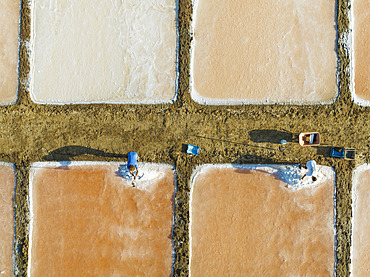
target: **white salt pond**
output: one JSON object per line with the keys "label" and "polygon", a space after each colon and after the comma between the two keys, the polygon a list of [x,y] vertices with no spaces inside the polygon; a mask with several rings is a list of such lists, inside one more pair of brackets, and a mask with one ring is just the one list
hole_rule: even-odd
{"label": "white salt pond", "polygon": [[351,261],[351,276],[356,276],[360,277],[365,276],[369,276],[370,272],[370,218],[369,214],[370,192],[370,164],[364,164],[355,169],[353,176],[352,205],[352,238]]}
{"label": "white salt pond", "polygon": [[175,191],[175,172],[172,166],[160,164],[139,163],[139,179],[134,183],[126,174],[127,163],[111,162],[56,162],[48,163],[43,162],[32,164],[30,176],[30,209],[31,213],[28,276],[45,276],[45,272],[52,276],[170,276],[172,272],[173,254],[172,235],[174,208],[173,202]]}
{"label": "white salt pond", "polygon": [[14,165],[6,163],[0,162],[0,276],[8,277],[13,276],[13,252],[14,224],[13,201],[14,194],[15,188],[15,170]]}
{"label": "white salt pond", "polygon": [[366,0],[354,0],[352,6],[353,4],[353,40],[354,56],[354,86],[355,90],[353,95],[355,102],[361,105],[370,106],[370,66],[369,68],[370,60],[370,49],[369,45],[370,41],[370,1]]}
{"label": "white salt pond", "polygon": [[19,41],[20,6],[20,0],[1,0],[0,3],[0,105],[13,104],[17,101],[18,81],[18,63]]}
{"label": "white salt pond", "polygon": [[334,172],[330,167],[318,166],[318,180],[314,183],[308,180],[300,181],[300,177],[307,172],[297,166],[285,165],[234,165],[230,164],[216,165],[197,166],[192,177],[190,203],[190,276],[265,276],[267,271],[269,276],[334,276],[335,254],[334,205]]}
{"label": "white salt pond", "polygon": [[335,1],[319,0],[277,0],[227,1],[193,0],[194,10],[192,54],[191,63],[191,96],[197,102],[203,104],[263,104],[282,103],[307,104],[328,103],[333,102],[338,93],[337,84],[337,67],[335,15]]}
{"label": "white salt pond", "polygon": [[176,1],[172,0],[129,1],[109,0],[32,0],[32,40],[31,97],[34,102],[44,104],[93,103],[140,103],[147,104],[172,102],[176,97],[176,50],[177,46],[176,21]]}

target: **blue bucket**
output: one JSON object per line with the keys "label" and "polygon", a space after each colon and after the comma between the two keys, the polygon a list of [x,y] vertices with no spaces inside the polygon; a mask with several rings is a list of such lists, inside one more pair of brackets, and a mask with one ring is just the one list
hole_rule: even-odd
{"label": "blue bucket", "polygon": [[188,154],[194,155],[198,155],[199,151],[199,146],[195,146],[195,145],[188,144],[187,151]]}

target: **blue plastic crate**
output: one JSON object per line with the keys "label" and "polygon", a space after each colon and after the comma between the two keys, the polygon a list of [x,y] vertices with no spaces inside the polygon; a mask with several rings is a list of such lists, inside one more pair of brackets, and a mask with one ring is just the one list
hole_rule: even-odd
{"label": "blue plastic crate", "polygon": [[187,151],[188,154],[197,155],[198,155],[199,151],[199,146],[195,146],[195,145],[188,144]]}

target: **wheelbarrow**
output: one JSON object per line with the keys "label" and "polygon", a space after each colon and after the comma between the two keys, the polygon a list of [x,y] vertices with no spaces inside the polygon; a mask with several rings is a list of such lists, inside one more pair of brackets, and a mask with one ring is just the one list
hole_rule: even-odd
{"label": "wheelbarrow", "polygon": [[320,145],[320,133],[318,132],[304,132],[299,135],[299,144],[302,146],[316,146]]}

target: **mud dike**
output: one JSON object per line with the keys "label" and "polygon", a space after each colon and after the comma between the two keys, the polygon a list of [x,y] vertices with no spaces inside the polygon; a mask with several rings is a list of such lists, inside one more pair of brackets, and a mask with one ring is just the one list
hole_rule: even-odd
{"label": "mud dike", "polygon": [[[195,167],[207,164],[268,164],[296,164],[313,159],[319,164],[333,168],[335,175],[335,215],[336,261],[334,270],[337,276],[349,276],[351,263],[352,213],[352,176],[355,168],[370,162],[369,148],[370,144],[369,107],[356,105],[352,95],[354,74],[353,69],[354,62],[351,33],[352,23],[350,1],[338,1],[335,12],[337,29],[336,51],[338,55],[338,96],[333,103],[322,105],[291,105],[287,104],[255,105],[222,105],[208,106],[197,103],[191,97],[191,55],[193,2],[180,0],[177,9],[178,45],[177,54],[178,86],[176,100],[172,103],[150,105],[126,104],[89,104],[67,105],[35,104],[31,99],[30,92],[31,56],[29,50],[31,39],[31,4],[22,0],[21,14],[19,79],[18,98],[15,104],[2,106],[0,116],[1,126],[0,149],[1,161],[14,164],[16,173],[16,186],[14,202],[15,218],[15,240],[14,244],[15,274],[23,276],[28,272],[29,234],[30,225],[29,186],[31,165],[36,162],[82,161],[105,162],[121,162],[125,160],[125,154],[132,150],[138,152],[142,162],[168,164],[176,169],[176,189],[174,203],[173,241],[175,258],[173,269],[173,276],[188,276],[190,260],[189,238],[191,177]],[[294,140],[301,131],[318,131],[322,136],[321,147],[302,147]],[[329,154],[331,146],[348,147],[357,149],[356,159],[352,161],[332,158]],[[201,150],[199,156],[189,156],[184,150],[186,144],[199,145]],[[287,140],[285,148],[281,148],[279,142],[280,136]]]}

